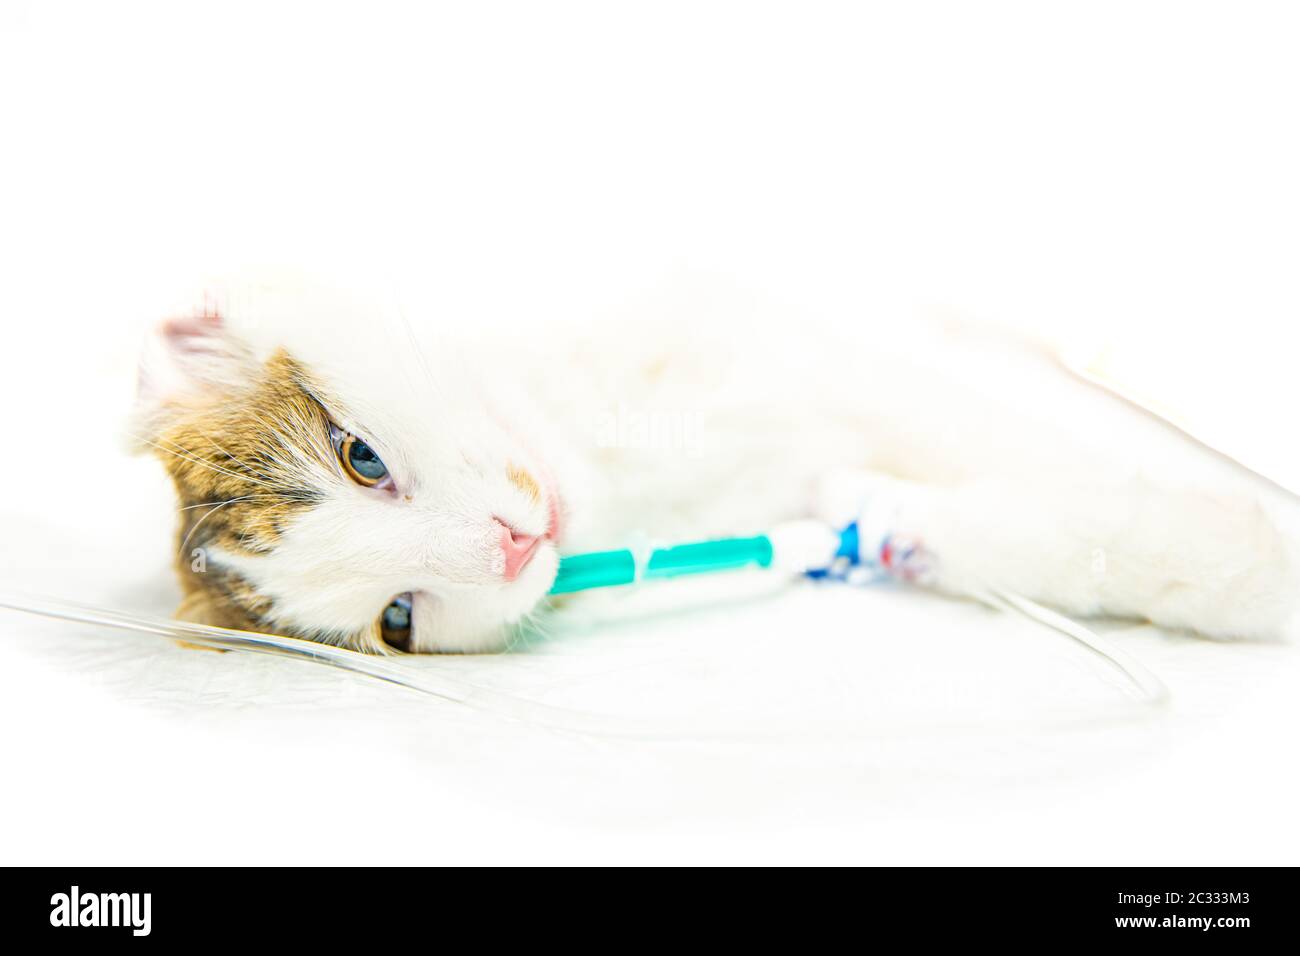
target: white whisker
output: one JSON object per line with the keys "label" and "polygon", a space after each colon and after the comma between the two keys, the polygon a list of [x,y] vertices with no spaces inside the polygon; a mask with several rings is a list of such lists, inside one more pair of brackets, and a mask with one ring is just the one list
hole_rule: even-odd
{"label": "white whisker", "polygon": [[207,512],[193,525],[188,533],[183,540],[178,550],[181,553],[183,553],[189,541],[201,525],[205,521],[214,513],[229,505],[246,499],[238,498],[233,498],[218,504]]}
{"label": "white whisker", "polygon": [[280,488],[285,488],[289,486],[281,486],[247,475],[242,475],[224,469],[204,459],[200,458],[174,441],[166,440],[170,444],[175,445],[181,452],[165,447],[139,434],[134,436],[157,450],[234,479],[239,480],[244,480],[276,490]]}

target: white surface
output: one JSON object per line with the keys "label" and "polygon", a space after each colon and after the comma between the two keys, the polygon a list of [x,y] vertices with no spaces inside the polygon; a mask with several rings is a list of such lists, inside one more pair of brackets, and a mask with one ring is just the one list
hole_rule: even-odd
{"label": "white surface", "polygon": [[[1291,446],[1296,390],[1275,357],[1295,353],[1299,145],[1293,115],[1296,25],[1283,6],[1100,5],[1067,17],[1036,6],[909,5],[905,11],[691,4],[632,15],[606,7],[478,7],[346,17],[260,6],[207,13],[20,5],[0,20],[1,111],[8,146],[0,157],[0,296],[8,457],[0,476],[4,583],[144,610],[169,608],[167,490],[155,465],[114,451],[138,331],[193,274],[244,260],[364,261],[434,284],[456,315],[579,313],[678,265],[721,272],[812,312],[844,317],[950,307],[1060,341],[1110,341],[1142,363],[1203,362],[1226,331],[1242,351],[1201,372],[1254,440]],[[1058,638],[972,607],[899,592],[799,589],[775,597],[592,629],[557,624],[550,640],[508,656],[418,662],[556,706],[698,725],[697,739],[632,740],[560,733],[293,663],[199,652],[14,617],[0,617],[0,854],[12,863],[659,861],[1294,863],[1298,655],[1293,647],[1217,644],[1135,628],[1114,635],[1171,685],[1173,704],[1154,713],[1133,705],[1087,655]]]}

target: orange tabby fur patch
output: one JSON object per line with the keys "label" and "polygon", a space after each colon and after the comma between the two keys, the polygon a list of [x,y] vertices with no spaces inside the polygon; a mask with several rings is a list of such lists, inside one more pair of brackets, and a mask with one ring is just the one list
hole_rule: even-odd
{"label": "orange tabby fur patch", "polygon": [[206,563],[204,550],[215,546],[229,552],[265,553],[271,550],[290,520],[319,499],[319,493],[301,477],[305,468],[332,469],[334,457],[326,414],[313,397],[301,368],[283,351],[273,356],[248,386],[206,405],[186,410],[156,437],[155,450],[173,479],[180,501],[176,566],[185,595],[175,616],[186,621],[230,628],[276,631],[266,618],[271,603],[240,578]]}

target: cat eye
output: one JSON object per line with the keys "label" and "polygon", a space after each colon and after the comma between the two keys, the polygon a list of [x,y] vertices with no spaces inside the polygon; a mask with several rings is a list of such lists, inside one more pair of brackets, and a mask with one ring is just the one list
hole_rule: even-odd
{"label": "cat eye", "polygon": [[388,470],[378,455],[367,443],[353,435],[345,435],[338,445],[338,456],[345,470],[352,479],[363,486],[374,487],[388,479]]}
{"label": "cat eye", "polygon": [[410,594],[405,594],[398,597],[385,608],[380,620],[381,637],[387,645],[398,651],[409,652],[411,648],[411,612],[412,604]]}

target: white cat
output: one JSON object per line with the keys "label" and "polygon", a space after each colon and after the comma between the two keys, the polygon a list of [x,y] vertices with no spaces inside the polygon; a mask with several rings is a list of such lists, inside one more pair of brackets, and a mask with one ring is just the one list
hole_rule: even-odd
{"label": "white cat", "polygon": [[694,284],[571,327],[465,329],[452,316],[404,315],[387,303],[295,283],[247,282],[209,292],[201,308],[161,324],[143,359],[136,438],[165,462],[181,496],[177,565],[185,595],[177,616],[192,621],[302,636],[371,651],[495,651],[547,596],[561,552],[620,547],[645,536],[669,540],[763,531],[781,520],[815,514],[846,520],[868,495],[887,503],[892,530],[925,548],[927,584],[956,594],[1000,587],[1077,614],[1132,617],[1221,637],[1277,637],[1287,632],[1296,608],[1297,565],[1287,501],[1108,400],[1076,388],[1039,359],[1011,350],[956,348],[941,335],[880,325],[845,335],[772,311],[717,285]]}

